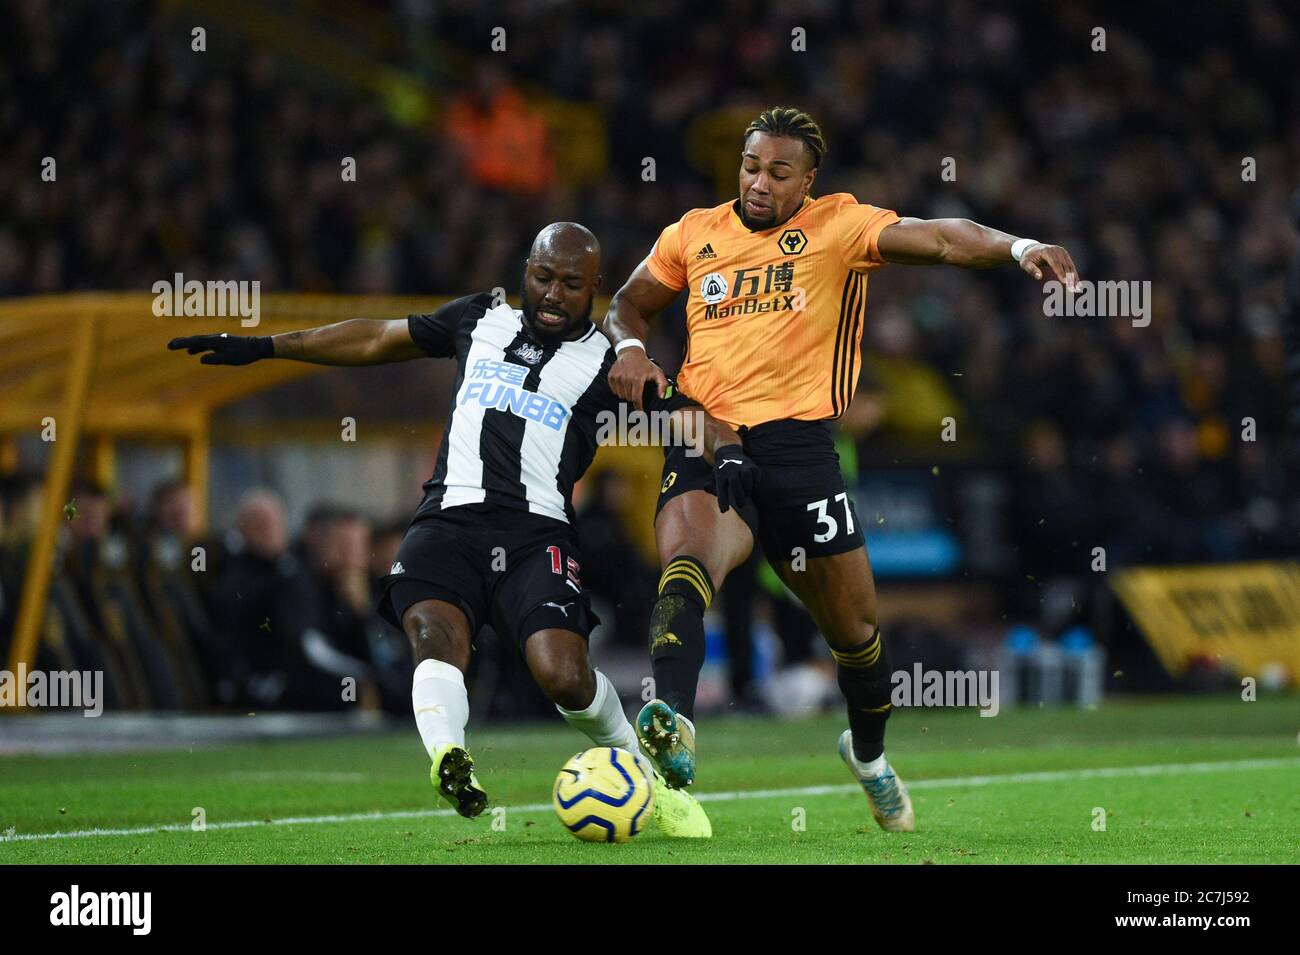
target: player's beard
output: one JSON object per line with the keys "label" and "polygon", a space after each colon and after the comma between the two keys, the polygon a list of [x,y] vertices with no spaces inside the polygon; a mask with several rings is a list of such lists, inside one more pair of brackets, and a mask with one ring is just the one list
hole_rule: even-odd
{"label": "player's beard", "polygon": [[762,231],[773,228],[779,224],[776,218],[776,214],[774,209],[767,219],[760,221],[755,220],[746,212],[743,200],[737,200],[738,213],[743,225],[750,231]]}
{"label": "player's beard", "polygon": [[529,297],[526,284],[521,294],[521,309],[526,324],[536,337],[565,339],[573,335],[576,330],[585,329],[589,321],[594,305],[594,299],[590,300],[581,316],[576,318],[571,315],[565,324],[557,328],[551,328],[537,322],[537,304]]}

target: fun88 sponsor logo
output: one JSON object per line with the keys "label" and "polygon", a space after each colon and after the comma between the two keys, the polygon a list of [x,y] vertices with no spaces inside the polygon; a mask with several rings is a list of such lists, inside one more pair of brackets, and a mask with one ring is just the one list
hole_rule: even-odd
{"label": "fun88 sponsor logo", "polygon": [[477,380],[468,382],[462,390],[459,401],[460,406],[474,401],[483,407],[511,413],[526,420],[535,422],[558,432],[563,429],[570,413],[568,408],[554,399],[507,384]]}

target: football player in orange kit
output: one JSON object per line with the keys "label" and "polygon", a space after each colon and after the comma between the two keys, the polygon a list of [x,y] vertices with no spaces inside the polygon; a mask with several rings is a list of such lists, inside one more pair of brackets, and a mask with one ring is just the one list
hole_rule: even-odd
{"label": "football player in orange kit", "polygon": [[638,405],[646,382],[656,381],[662,396],[668,379],[644,351],[649,320],[687,289],[687,352],[677,381],[678,401],[696,403],[740,432],[743,444],[717,450],[718,468],[736,466],[754,489],[747,502],[734,508],[707,463],[668,447],[655,530],[663,572],[651,621],[650,648],[658,698],[645,705],[636,722],[637,734],[671,786],[687,786],[695,777],[694,697],[705,652],[703,614],[726,575],[748,557],[756,537],[776,572],[809,610],[832,652],[851,727],[840,737],[839,754],[866,791],[874,818],[887,831],[913,831],[914,813],[906,790],[884,757],[884,732],[891,705],[888,657],[877,626],[875,589],[862,531],[839,469],[830,424],[849,407],[859,376],[868,273],[887,263],[983,268],[1015,263],[1037,281],[1052,273],[1073,290],[1077,272],[1067,250],[993,230],[968,220],[904,218],[841,193],[813,198],[810,194],[827,145],[816,121],[794,108],[771,108],[745,130],[737,199],[713,208],[692,210],[663,230],[653,249],[613,298],[602,327],[619,354],[608,379],[615,394]]}

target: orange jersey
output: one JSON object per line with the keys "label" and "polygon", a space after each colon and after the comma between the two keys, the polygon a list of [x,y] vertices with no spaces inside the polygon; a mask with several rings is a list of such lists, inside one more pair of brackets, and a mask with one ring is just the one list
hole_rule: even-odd
{"label": "orange jersey", "polygon": [[673,289],[687,289],[687,358],[677,378],[681,391],[704,406],[710,414],[734,426],[753,426],[776,419],[818,420],[839,417],[850,404],[859,377],[868,272],[884,264],[876,244],[881,230],[901,219],[895,212],[860,203],[850,194],[840,193],[806,200],[795,216],[769,230],[750,232],[734,210],[734,202],[690,212],[663,230],[646,262],[656,280]]}

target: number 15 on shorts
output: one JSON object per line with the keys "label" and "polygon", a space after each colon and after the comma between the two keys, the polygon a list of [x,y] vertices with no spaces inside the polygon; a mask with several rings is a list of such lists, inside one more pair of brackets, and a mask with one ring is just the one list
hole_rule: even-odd
{"label": "number 15 on shorts", "polygon": [[552,573],[559,575],[564,575],[567,568],[567,578],[575,590],[581,591],[581,582],[579,576],[580,564],[572,557],[564,557],[558,546],[552,545],[547,547],[546,551],[550,558]]}
{"label": "number 15 on shorts", "polygon": [[842,507],[846,534],[854,534],[855,526],[849,504],[847,492],[840,492],[832,498],[826,498],[807,504],[807,510],[815,513],[818,529],[813,538],[815,543],[825,543],[835,538],[839,532],[839,524],[835,515],[839,511],[839,507],[833,507],[831,502]]}

